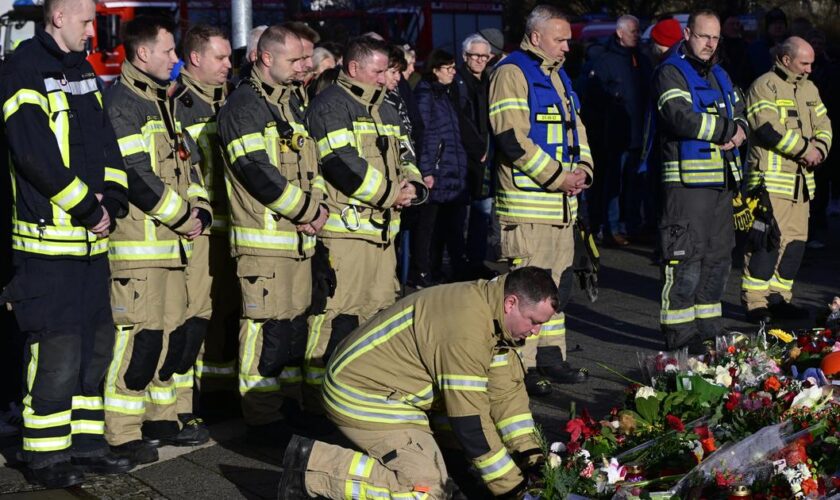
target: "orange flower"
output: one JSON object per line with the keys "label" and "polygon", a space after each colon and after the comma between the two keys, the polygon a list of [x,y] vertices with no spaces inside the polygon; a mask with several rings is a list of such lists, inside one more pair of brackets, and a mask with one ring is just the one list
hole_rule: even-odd
{"label": "orange flower", "polygon": [[765,391],[769,392],[773,392],[778,391],[781,386],[779,379],[776,376],[772,376],[766,379],[764,383],[764,387]]}
{"label": "orange flower", "polygon": [[736,348],[734,345],[730,345],[727,349],[727,352],[731,354],[733,354],[736,352]]}
{"label": "orange flower", "polygon": [[802,493],[806,495],[806,496],[812,493],[818,493],[819,489],[817,481],[813,477],[805,480],[801,483]]}
{"label": "orange flower", "polygon": [[708,437],[710,438],[702,439],[700,441],[703,449],[706,454],[716,451],[716,443],[714,437]]}

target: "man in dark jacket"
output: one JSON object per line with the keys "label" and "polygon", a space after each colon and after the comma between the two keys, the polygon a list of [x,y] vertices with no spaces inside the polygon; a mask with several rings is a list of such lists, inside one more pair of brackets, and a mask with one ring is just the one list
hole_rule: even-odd
{"label": "man in dark jacket", "polygon": [[27,365],[23,416],[24,420],[22,456],[29,469],[28,479],[49,488],[63,488],[83,482],[83,472],[118,473],[131,469],[131,461],[111,455],[104,437],[104,411],[102,383],[112,356],[114,341],[108,286],[108,236],[115,228],[117,219],[127,215],[127,179],[114,132],[103,109],[93,70],[85,60],[85,44],[94,34],[95,3],[91,0],[45,1],[45,28],[38,27],[34,38],[23,43],[3,69],[0,88],[4,125],[12,160],[14,210],[12,216],[13,279],[0,296],[0,302],[12,305],[20,330],[27,336],[23,362]]}
{"label": "man in dark jacket", "polygon": [[461,136],[467,155],[467,182],[470,198],[467,244],[466,249],[470,278],[490,277],[493,272],[484,265],[487,247],[487,237],[491,223],[492,201],[490,194],[489,146],[489,79],[485,74],[486,67],[492,55],[490,43],[479,34],[474,34],[467,37],[462,44],[462,55],[464,62],[457,70],[455,81],[457,87],[458,107]]}
{"label": "man in dark jacket", "polygon": [[596,177],[590,211],[593,227],[603,226],[605,241],[622,247],[629,243],[622,233],[621,222],[626,222],[630,231],[640,230],[640,205],[643,198],[644,183],[638,180],[638,161],[641,148],[645,114],[648,100],[648,85],[651,69],[648,59],[640,54],[637,47],[639,40],[639,20],[633,16],[627,15],[618,18],[616,33],[610,40],[605,51],[598,59],[589,75],[585,109],[592,120],[586,122],[594,144],[593,151],[604,172]]}

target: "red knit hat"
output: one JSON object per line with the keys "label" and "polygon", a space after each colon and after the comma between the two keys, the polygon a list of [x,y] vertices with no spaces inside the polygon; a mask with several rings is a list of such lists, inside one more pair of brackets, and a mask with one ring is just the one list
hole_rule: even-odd
{"label": "red knit hat", "polygon": [[671,47],[683,39],[683,30],[680,22],[675,19],[671,18],[662,20],[656,23],[651,32],[651,37],[653,41],[659,45],[670,48]]}

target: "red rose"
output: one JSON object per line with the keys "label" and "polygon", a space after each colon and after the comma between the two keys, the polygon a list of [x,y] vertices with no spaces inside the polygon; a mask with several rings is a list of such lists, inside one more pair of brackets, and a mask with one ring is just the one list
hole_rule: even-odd
{"label": "red rose", "polygon": [[736,348],[734,345],[730,345],[727,349],[727,352],[731,354],[733,354],[736,352]]}
{"label": "red rose", "polygon": [[571,442],[569,442],[566,446],[567,452],[571,455],[572,455],[578,451],[579,451],[581,447],[579,443],[575,441]]}
{"label": "red rose", "polygon": [[729,393],[725,407],[729,411],[734,411],[738,406],[740,402],[741,395],[738,391]]}
{"label": "red rose", "polygon": [[666,421],[667,427],[676,431],[681,432],[685,430],[684,424],[680,418],[670,414],[666,416]]}
{"label": "red rose", "polygon": [[698,437],[700,439],[706,439],[712,436],[707,425],[700,425],[693,428],[694,432]]}
{"label": "red rose", "polygon": [[566,430],[570,435],[571,441],[575,442],[579,440],[583,434],[585,440],[586,437],[587,429],[582,419],[578,418],[574,418],[576,419],[569,420],[566,425]]}
{"label": "red rose", "polygon": [[778,390],[781,386],[781,382],[779,380],[776,376],[772,376],[765,380],[764,385],[764,390],[768,392],[774,392]]}

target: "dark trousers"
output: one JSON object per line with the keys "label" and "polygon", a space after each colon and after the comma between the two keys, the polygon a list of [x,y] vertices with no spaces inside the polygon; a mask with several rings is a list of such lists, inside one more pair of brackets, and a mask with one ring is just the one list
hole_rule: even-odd
{"label": "dark trousers", "polygon": [[411,256],[410,273],[415,276],[420,273],[440,273],[444,250],[448,253],[453,272],[456,273],[464,268],[465,240],[464,232],[467,207],[462,203],[454,202],[450,203],[431,203],[417,207],[415,223],[412,228],[411,245]]}
{"label": "dark trousers", "polygon": [[666,338],[675,336],[681,339],[687,339],[699,334],[702,339],[711,338],[721,332],[721,300],[731,266],[731,253],[735,243],[731,191],[702,188],[687,188],[679,186],[669,187],[664,190],[663,214],[660,226],[663,286],[661,298],[660,325]]}
{"label": "dark trousers", "polygon": [[104,438],[104,408],[102,394],[102,382],[112,356],[114,340],[113,324],[109,298],[109,270],[107,257],[103,255],[87,261],[66,259],[44,259],[16,253],[14,275],[5,293],[5,299],[12,303],[19,328],[26,337],[24,352],[24,400],[23,458],[33,469],[69,460],[73,456],[98,456],[106,453],[108,448]]}

